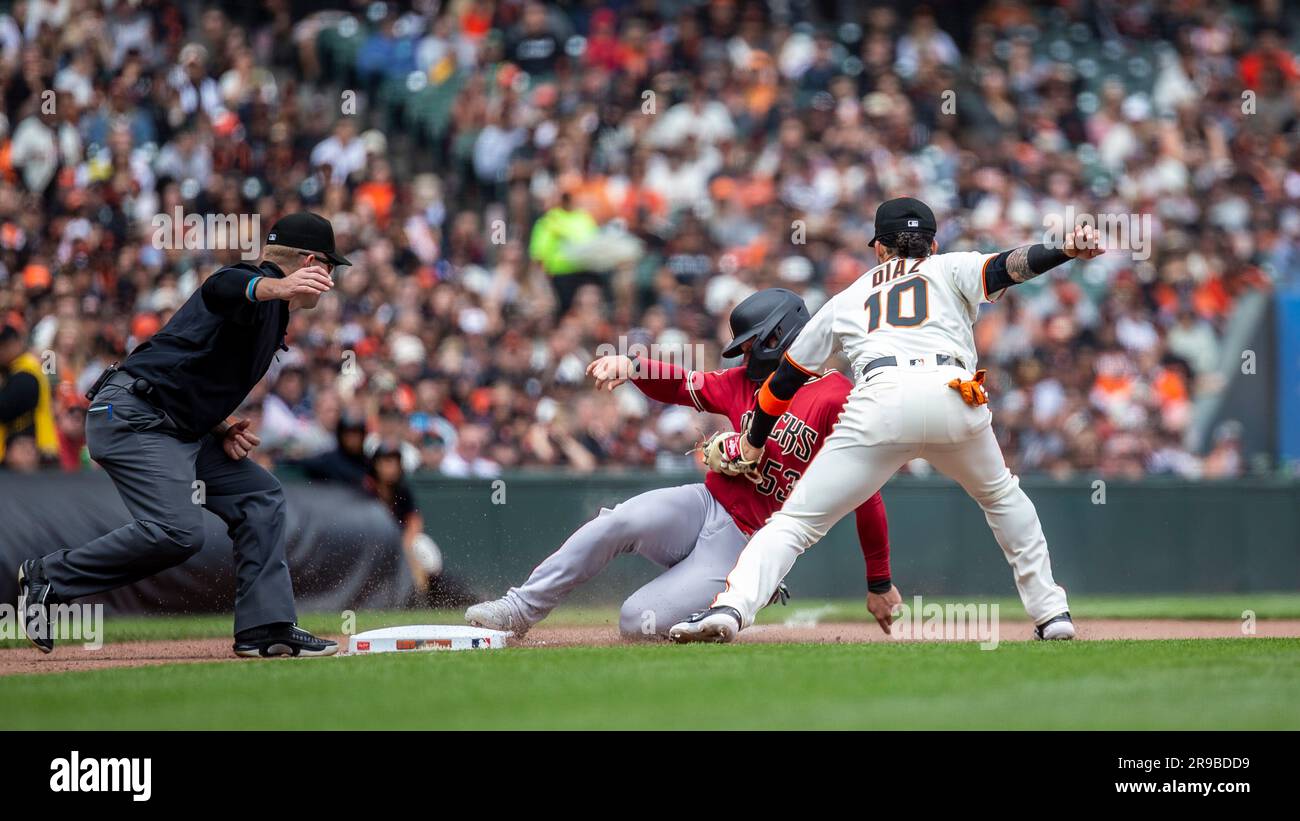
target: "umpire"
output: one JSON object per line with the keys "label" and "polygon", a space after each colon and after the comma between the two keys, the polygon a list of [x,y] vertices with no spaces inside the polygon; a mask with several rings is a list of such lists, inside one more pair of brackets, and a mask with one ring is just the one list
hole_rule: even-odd
{"label": "umpire", "polygon": [[292,584],[285,556],[285,502],[279,481],[246,456],[260,443],[247,422],[230,416],[265,374],[284,342],[290,311],[315,307],[321,295],[332,288],[332,268],[351,263],[336,252],[331,223],[316,214],[301,212],[284,216],[270,229],[261,261],[226,266],[208,278],[159,332],[101,375],[89,393],[86,433],[89,452],[112,479],[134,521],[91,542],[23,562],[19,569],[20,610],[28,638],[45,653],[54,649],[49,605],[118,588],[182,563],[202,548],[204,539],[203,506],[225,521],[234,544],[236,580],[234,653],[241,656],[332,655],[338,644],[297,628]]}

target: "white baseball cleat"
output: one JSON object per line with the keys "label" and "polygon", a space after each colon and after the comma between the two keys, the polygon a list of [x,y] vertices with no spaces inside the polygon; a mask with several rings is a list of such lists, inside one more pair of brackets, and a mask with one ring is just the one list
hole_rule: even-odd
{"label": "white baseball cleat", "polygon": [[1035,627],[1035,638],[1041,640],[1073,640],[1077,635],[1070,615],[1067,611]]}
{"label": "white baseball cleat", "polygon": [[687,620],[674,625],[669,632],[670,640],[679,643],[704,642],[723,643],[732,642],[741,628],[741,615],[736,609],[728,606],[717,606],[693,615]]}
{"label": "white baseball cleat", "polygon": [[531,626],[520,617],[505,598],[483,602],[469,607],[464,614],[465,621],[470,625],[489,629],[511,632],[517,637],[525,636]]}

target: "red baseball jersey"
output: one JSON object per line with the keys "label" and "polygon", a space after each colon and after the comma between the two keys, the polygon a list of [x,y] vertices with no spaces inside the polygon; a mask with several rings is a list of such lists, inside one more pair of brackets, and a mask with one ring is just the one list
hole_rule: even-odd
{"label": "red baseball jersey", "polygon": [[[797,392],[787,412],[777,422],[767,442],[758,475],[761,481],[709,472],[705,481],[707,489],[726,509],[743,532],[751,536],[780,507],[837,422],[852,385],[846,377],[835,371],[809,381]],[[751,411],[758,386],[747,378],[743,367],[710,372],[685,370],[673,364],[642,359],[633,383],[652,399],[726,416],[736,431],[741,429],[746,417]],[[856,510],[857,529],[870,581],[890,577],[887,523],[883,503],[878,492]]]}

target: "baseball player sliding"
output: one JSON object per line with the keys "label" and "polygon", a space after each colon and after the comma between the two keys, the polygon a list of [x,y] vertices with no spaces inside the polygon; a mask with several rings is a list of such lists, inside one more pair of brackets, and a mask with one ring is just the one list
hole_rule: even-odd
{"label": "baseball player sliding", "polygon": [[742,460],[758,454],[781,419],[837,345],[851,361],[856,380],[838,424],[783,506],[748,542],[712,607],[670,628],[670,637],[677,642],[731,641],[769,598],[801,554],[846,513],[870,497],[907,461],[921,457],[958,482],[979,504],[1013,571],[1018,590],[1039,639],[1071,639],[1075,634],[1064,590],[1053,581],[1046,541],[1035,508],[1005,464],[991,426],[983,371],[973,371],[976,359],[972,327],[981,303],[1072,259],[1099,256],[1092,227],[1076,228],[1059,250],[1037,244],[995,254],[969,252],[937,254],[936,221],[929,207],[914,198],[885,201],[877,210],[873,246],[881,262],[819,310],[760,389],[749,427],[738,437]]}
{"label": "baseball player sliding", "polygon": [[[511,588],[504,597],[472,606],[464,614],[468,624],[522,634],[550,613],[572,590],[593,577],[619,554],[638,554],[668,569],[629,597],[621,607],[620,630],[625,638],[663,638],[671,625],[710,605],[749,538],[781,505],[835,425],[852,383],[838,372],[814,378],[768,427],[772,437],[742,458],[738,433],[717,433],[702,447],[709,472],[704,483],[652,490],[599,513],[538,566],[521,586]],[[784,289],[769,289],[755,293],[735,307],[729,320],[734,336],[724,355],[744,355],[742,366],[714,372],[687,371],[674,364],[616,355],[596,359],[587,369],[599,388],[611,390],[629,380],[650,398],[727,416],[737,431],[743,429],[757,386],[769,377],[810,317],[800,297]],[[857,506],[857,529],[867,567],[869,610],[886,631],[901,597],[890,580],[886,511],[878,494],[866,494]],[[763,604],[785,597],[776,580]]]}

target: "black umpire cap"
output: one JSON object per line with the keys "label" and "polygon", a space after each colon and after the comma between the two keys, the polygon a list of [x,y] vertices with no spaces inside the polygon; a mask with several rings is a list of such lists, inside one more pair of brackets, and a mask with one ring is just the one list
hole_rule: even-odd
{"label": "black umpire cap", "polygon": [[336,251],[333,229],[329,221],[315,213],[307,212],[297,212],[282,217],[273,224],[265,244],[286,246],[316,253],[335,266],[350,266],[351,262]]}
{"label": "black umpire cap", "polygon": [[885,241],[893,235],[902,232],[917,232],[933,236],[937,231],[937,223],[933,212],[926,204],[915,198],[903,197],[884,201],[877,209],[874,222],[875,235],[868,244],[873,245],[878,241]]}

